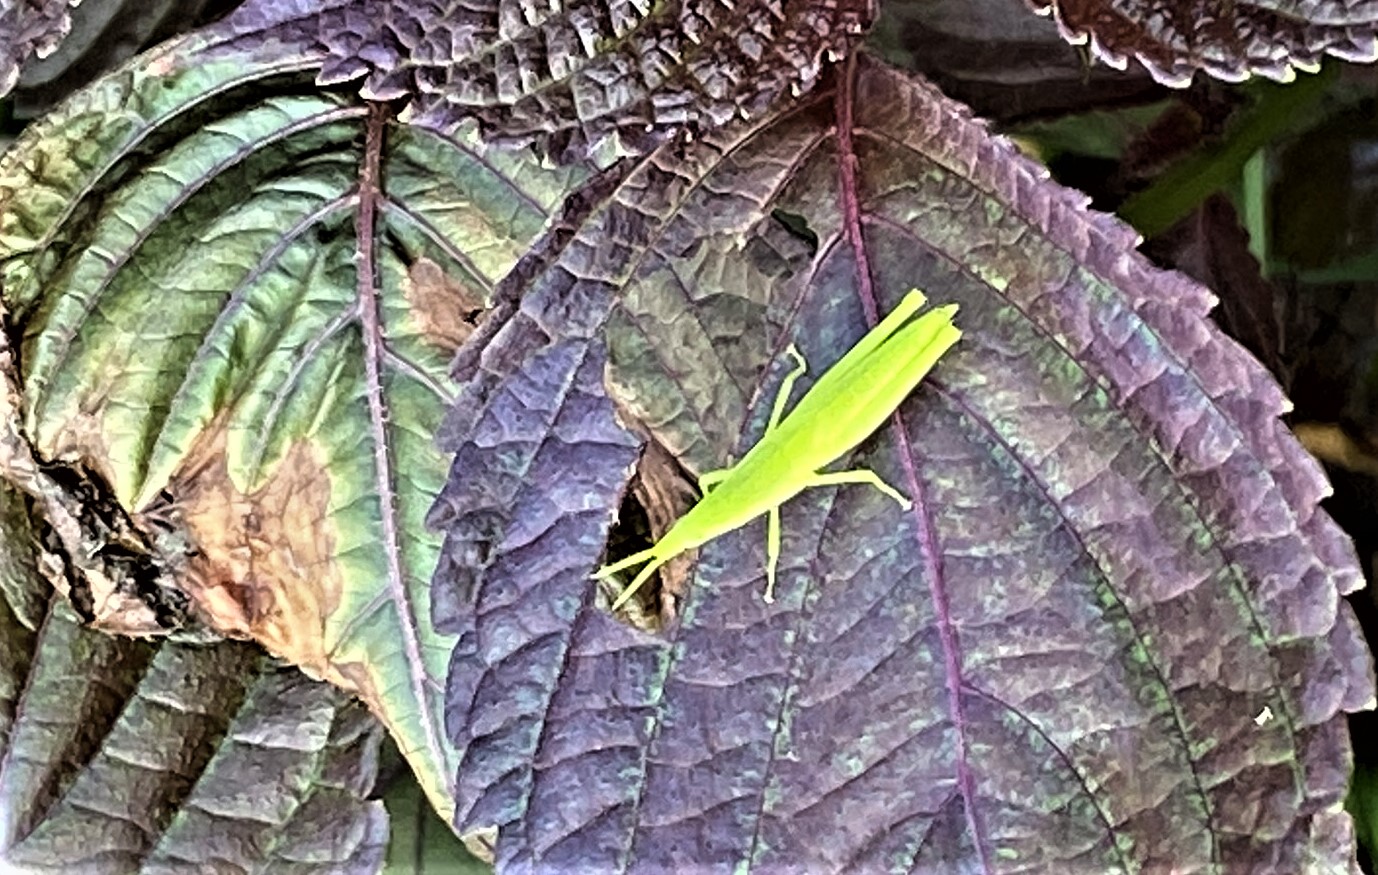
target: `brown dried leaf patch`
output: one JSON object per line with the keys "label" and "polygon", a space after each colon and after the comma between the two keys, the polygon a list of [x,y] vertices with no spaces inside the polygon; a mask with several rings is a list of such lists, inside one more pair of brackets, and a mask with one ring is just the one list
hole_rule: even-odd
{"label": "brown dried leaf patch", "polygon": [[175,489],[187,534],[195,550],[183,585],[208,623],[224,634],[255,639],[271,651],[313,675],[350,689],[354,686],[331,665],[325,645],[325,625],[340,605],[344,580],[336,561],[336,536],[329,512],[332,480],[315,446],[307,440],[296,440],[259,488],[248,495],[238,489],[228,474],[222,438],[202,458],[209,460],[179,481]]}
{"label": "brown dried leaf patch", "polygon": [[484,296],[464,282],[446,273],[439,263],[421,256],[410,265],[403,290],[412,319],[427,340],[448,353],[458,350],[474,331],[485,307]]}

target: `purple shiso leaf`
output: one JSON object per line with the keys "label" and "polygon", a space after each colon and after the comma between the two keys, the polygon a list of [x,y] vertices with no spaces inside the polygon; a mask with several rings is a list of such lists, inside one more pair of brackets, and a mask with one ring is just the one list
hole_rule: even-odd
{"label": "purple shiso leaf", "polygon": [[[1341,808],[1350,763],[1344,713],[1373,705],[1370,659],[1342,595],[1363,582],[1348,540],[1316,505],[1328,490],[1319,469],[1277,420],[1287,402],[1263,368],[1205,318],[1215,299],[1199,284],[1148,265],[1130,228],[1099,214],[926,84],[863,57],[831,88],[690,144],[672,144],[602,179],[509,279],[510,315],[461,366],[469,385],[445,436],[457,459],[430,521],[448,534],[435,592],[441,631],[462,636],[449,670],[447,731],[461,753],[457,827],[497,826],[499,871],[666,871],[695,867],[798,871],[1296,871],[1353,867],[1353,832]],[[778,602],[763,602],[764,520],[753,521],[700,549],[682,617],[660,638],[620,625],[599,606],[592,581],[636,459],[633,432],[652,437],[694,474],[728,464],[759,438],[791,341],[819,374],[911,287],[959,305],[964,338],[883,428],[838,467],[870,467],[916,501],[910,513],[868,487],[810,490],[786,505]],[[816,252],[774,216],[798,216],[818,237]]]}

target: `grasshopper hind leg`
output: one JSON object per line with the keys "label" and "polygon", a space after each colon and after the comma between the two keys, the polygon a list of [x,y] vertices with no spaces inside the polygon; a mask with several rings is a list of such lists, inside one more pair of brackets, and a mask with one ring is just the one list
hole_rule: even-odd
{"label": "grasshopper hind leg", "polygon": [[902,509],[907,510],[912,509],[912,502],[895,488],[884,481],[871,469],[855,469],[845,471],[814,474],[808,483],[808,487],[818,487],[851,484],[871,485],[900,504]]}
{"label": "grasshopper hind leg", "polygon": [[615,563],[601,567],[591,576],[595,579],[603,579],[611,576],[617,572],[625,569],[654,559],[657,551],[652,547],[624,558]]}
{"label": "grasshopper hind leg", "polygon": [[612,604],[611,609],[615,611],[625,604],[656,571],[671,557],[663,556],[654,559],[643,567]]}

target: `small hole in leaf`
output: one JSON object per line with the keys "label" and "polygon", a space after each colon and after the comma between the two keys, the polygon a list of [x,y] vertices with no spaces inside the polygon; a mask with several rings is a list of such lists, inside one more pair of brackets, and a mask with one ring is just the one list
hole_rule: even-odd
{"label": "small hole in leaf", "polygon": [[[643,493],[639,481],[626,491],[615,522],[609,533],[603,564],[612,564],[651,547],[656,540],[651,530],[650,519],[644,503]],[[655,609],[656,593],[659,583],[658,576],[653,576],[628,603],[619,608],[618,613],[630,619],[636,626],[654,626],[656,622],[644,620]],[[612,577],[597,581],[610,605],[617,599],[639,570],[639,566],[620,571]]]}
{"label": "small hole in leaf", "polygon": [[648,516],[636,489],[630,487],[626,492],[618,512],[617,520],[609,532],[607,549],[606,562],[610,564],[651,547],[655,541],[651,534]]}
{"label": "small hole in leaf", "polygon": [[[648,444],[640,462],[635,480],[623,499],[617,522],[609,533],[605,564],[611,564],[652,547],[696,502],[699,496],[692,477],[669,451],[653,441]],[[690,571],[696,554],[692,551],[675,556],[644,584],[625,608],[634,625],[652,628],[677,613],[677,606],[688,587]],[[614,600],[622,587],[628,585],[642,566],[636,566],[618,574],[611,582],[610,597]],[[660,616],[647,614],[659,604]],[[640,611],[632,609],[633,605],[641,605]]]}
{"label": "small hole in leaf", "polygon": [[772,217],[787,229],[789,233],[807,243],[812,253],[816,253],[819,245],[819,239],[817,233],[812,229],[804,216],[779,209],[772,211]]}

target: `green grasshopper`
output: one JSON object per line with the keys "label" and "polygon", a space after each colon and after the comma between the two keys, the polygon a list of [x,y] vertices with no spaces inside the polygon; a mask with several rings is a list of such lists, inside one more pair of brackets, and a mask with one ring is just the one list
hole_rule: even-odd
{"label": "green grasshopper", "polygon": [[671,527],[654,546],[599,569],[593,578],[604,578],[643,562],[647,563],[615,601],[612,609],[622,606],[657,569],[672,558],[742,526],[764,513],[768,515],[765,601],[772,602],[780,547],[780,505],[807,488],[848,484],[870,484],[909,510],[912,502],[868,468],[825,473],[821,469],[854,448],[880,427],[962,334],[951,322],[958,306],[949,304],[910,319],[927,301],[921,292],[912,289],[894,310],[863,337],[807,391],[787,417],[782,415],[795,381],[806,372],[806,362],[792,343],[787,351],[797,365],[782,381],[764,435],[733,467],[705,473],[698,481],[704,497]]}

